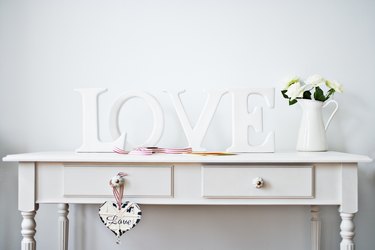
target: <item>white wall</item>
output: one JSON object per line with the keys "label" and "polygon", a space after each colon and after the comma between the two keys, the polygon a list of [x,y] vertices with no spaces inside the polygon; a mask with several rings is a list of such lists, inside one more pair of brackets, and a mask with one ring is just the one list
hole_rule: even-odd
{"label": "white wall", "polygon": [[[77,0],[58,1],[54,0],[0,0],[0,154],[54,150],[73,150],[80,145],[81,128],[80,97],[72,89],[80,87],[106,87],[111,90],[102,97],[102,121],[106,121],[110,101],[121,91],[132,89],[148,89],[160,98],[166,114],[167,128],[160,144],[170,146],[185,146],[185,140],[170,101],[160,90],[185,88],[189,90],[185,100],[192,119],[196,119],[204,99],[202,89],[229,87],[278,87],[283,77],[295,73],[305,77],[316,72],[345,84],[345,94],[336,97],[340,104],[340,109],[331,126],[328,135],[330,149],[375,156],[374,112],[375,108],[375,2],[368,0],[297,1],[193,0],[188,1],[154,0],[121,1]],[[97,205],[71,207],[71,250],[120,249],[148,250],[203,249],[283,249],[294,250],[309,249],[309,211],[308,207],[143,206],[144,216],[142,223],[122,238],[122,245],[116,247],[113,235],[102,226],[97,216]],[[17,175],[16,164],[0,162],[0,250],[19,249],[21,219],[17,209]],[[374,164],[360,165],[360,211],[356,217],[357,232],[356,241],[359,250],[373,249],[375,242],[375,177]],[[266,113],[267,129],[275,129],[277,150],[294,150],[300,113],[298,106],[290,107],[277,93],[275,110]],[[42,205],[37,217],[38,229],[37,235],[39,250],[56,249],[56,205]],[[204,143],[209,149],[225,149],[230,143],[229,124],[225,117],[229,100],[225,98]],[[339,219],[335,207],[323,207],[323,250],[337,249]],[[122,113],[121,125],[131,131],[133,140],[140,140],[150,128],[143,115],[129,110],[130,104]],[[103,137],[108,139],[108,133],[104,128]],[[138,124],[142,132],[135,131]]]}

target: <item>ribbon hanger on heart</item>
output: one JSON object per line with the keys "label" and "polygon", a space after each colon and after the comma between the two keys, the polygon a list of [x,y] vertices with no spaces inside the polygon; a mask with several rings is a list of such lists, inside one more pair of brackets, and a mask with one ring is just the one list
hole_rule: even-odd
{"label": "ribbon hanger on heart", "polygon": [[125,181],[124,177],[128,175],[127,174],[122,172],[120,172],[109,181],[109,185],[112,187],[114,196],[118,206],[119,211],[120,210],[122,205],[122,200],[124,192],[124,187]]}
{"label": "ribbon hanger on heart", "polygon": [[120,245],[120,237],[125,233],[136,226],[141,220],[142,212],[139,206],[135,202],[125,201],[123,203],[123,199],[125,187],[125,178],[124,178],[127,174],[120,171],[118,174],[110,179],[109,184],[112,189],[114,197],[117,202],[108,201],[104,202],[99,209],[99,216],[104,225],[114,233],[117,237],[116,243]]}

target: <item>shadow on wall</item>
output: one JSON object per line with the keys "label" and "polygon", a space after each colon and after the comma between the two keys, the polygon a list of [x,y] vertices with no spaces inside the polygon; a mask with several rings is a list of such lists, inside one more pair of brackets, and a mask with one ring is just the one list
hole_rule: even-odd
{"label": "shadow on wall", "polygon": [[[151,245],[156,250],[189,250],[193,249],[202,250],[213,250],[218,248],[236,250],[248,249],[249,245],[257,246],[257,249],[269,250],[274,249],[271,242],[279,242],[279,249],[303,249],[305,245],[309,245],[310,225],[310,206],[304,206],[184,206],[176,206],[142,205],[143,215],[141,223],[121,237],[121,245],[116,245],[116,236],[102,224],[97,215],[99,205],[75,205],[73,215],[76,220],[73,227],[76,235],[72,243],[75,250],[97,250],[107,248],[120,249],[124,248],[142,250],[149,250]],[[331,207],[323,207],[324,217],[323,227],[328,231],[337,230],[339,223],[339,217],[335,208]],[[339,244],[339,236],[327,238],[323,249],[333,249]],[[284,229],[288,224],[288,230]]]}

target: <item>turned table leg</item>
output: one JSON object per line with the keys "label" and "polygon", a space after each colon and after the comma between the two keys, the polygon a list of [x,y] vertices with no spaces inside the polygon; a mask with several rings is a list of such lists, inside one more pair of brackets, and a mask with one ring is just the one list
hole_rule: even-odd
{"label": "turned table leg", "polygon": [[68,217],[69,209],[69,204],[61,203],[63,204],[58,204],[58,212],[59,216],[58,220],[59,234],[58,238],[59,242],[59,250],[68,250],[68,245],[69,225],[69,221]]}
{"label": "turned table leg", "polygon": [[35,210],[29,211],[21,211],[21,214],[23,218],[21,225],[21,233],[23,237],[22,241],[21,242],[21,250],[36,250],[36,242],[34,237],[36,232],[36,224],[35,219],[36,211],[38,210],[38,206],[36,203],[35,208]]}
{"label": "turned table leg", "polygon": [[319,213],[319,206],[315,205],[312,205],[311,208],[311,250],[320,250],[320,243],[321,229],[321,225]]}
{"label": "turned table leg", "polygon": [[340,244],[340,250],[354,250],[355,248],[353,239],[355,235],[355,226],[353,220],[355,214],[353,213],[340,213],[340,214],[342,221],[340,227],[341,231],[340,234],[342,238],[342,240]]}
{"label": "turned table leg", "polygon": [[353,220],[355,214],[358,210],[358,169],[357,164],[342,164],[342,184],[341,191],[342,189],[341,205],[339,208],[339,212],[342,220],[340,226],[340,233],[342,240],[340,244],[340,250],[355,250],[355,245],[353,240],[355,235],[355,226]]}

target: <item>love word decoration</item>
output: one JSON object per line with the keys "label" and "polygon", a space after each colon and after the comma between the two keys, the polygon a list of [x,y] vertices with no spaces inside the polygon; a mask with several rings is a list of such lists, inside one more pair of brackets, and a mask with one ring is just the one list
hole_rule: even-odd
{"label": "love word decoration", "polygon": [[116,202],[107,201],[103,203],[99,209],[99,216],[104,225],[114,233],[117,237],[117,244],[121,243],[120,242],[120,238],[123,234],[136,226],[140,222],[142,214],[141,210],[138,204],[132,202],[126,201],[122,204],[122,200],[124,192],[125,178],[124,180],[125,173],[120,172],[114,177],[110,181],[110,186],[112,187],[114,195]]}
{"label": "love word decoration", "polygon": [[[164,115],[163,110],[158,100],[152,95],[144,91],[128,91],[121,94],[114,102],[110,110],[109,127],[113,142],[103,142],[99,139],[98,98],[107,89],[101,88],[86,88],[76,90],[81,94],[83,111],[83,130],[82,145],[76,152],[112,152],[116,146],[123,150],[126,145],[132,145],[132,148],[155,146],[163,134],[164,124]],[[181,94],[186,91],[165,91],[169,96],[173,104],[184,133],[191,148],[195,151],[206,151],[201,146],[203,140],[220,102],[224,95],[230,94],[232,99],[232,143],[230,147],[225,150],[228,152],[274,152],[275,145],[274,138],[274,131],[268,132],[263,141],[257,145],[252,145],[249,141],[249,127],[252,127],[257,134],[263,132],[263,108],[257,105],[250,113],[248,110],[248,99],[253,95],[261,96],[265,101],[267,107],[271,109],[274,108],[274,88],[245,88],[243,89],[235,89],[215,90],[207,92],[207,99],[198,119],[194,126],[191,125],[181,99]],[[143,100],[152,111],[153,121],[153,126],[151,134],[142,145],[133,145],[127,141],[127,132],[120,132],[119,125],[119,114],[120,110],[125,103],[134,97]]]}

